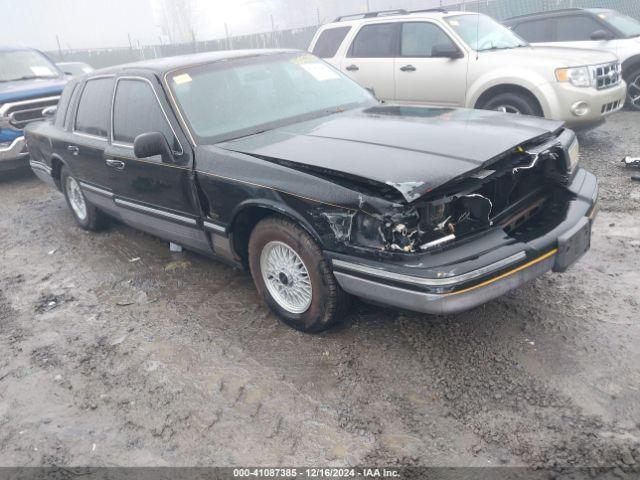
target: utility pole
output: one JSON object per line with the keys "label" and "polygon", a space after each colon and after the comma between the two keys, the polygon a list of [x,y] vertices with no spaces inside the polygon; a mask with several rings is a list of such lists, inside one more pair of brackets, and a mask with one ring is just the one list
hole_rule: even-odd
{"label": "utility pole", "polygon": [[57,34],[55,35],[58,47],[58,49],[60,60],[64,60],[63,54],[62,52],[60,40],[58,35]]}
{"label": "utility pole", "polygon": [[225,31],[226,41],[226,46],[227,50],[230,50],[230,43],[228,26],[226,22],[224,22]]}
{"label": "utility pole", "polygon": [[366,0],[366,11],[369,12],[370,12],[370,0]]}
{"label": "utility pole", "polygon": [[319,7],[316,7],[317,21],[317,25],[320,26],[321,22],[320,16],[320,12]]}
{"label": "utility pole", "polygon": [[271,31],[274,32],[275,32],[275,27],[273,14],[270,15],[271,25]]}

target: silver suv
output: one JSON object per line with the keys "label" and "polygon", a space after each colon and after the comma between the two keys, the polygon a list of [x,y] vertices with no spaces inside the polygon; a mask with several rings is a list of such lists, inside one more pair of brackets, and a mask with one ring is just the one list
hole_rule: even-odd
{"label": "silver suv", "polygon": [[341,17],[319,29],[311,43],[310,50],[347,74],[363,86],[374,91],[378,98],[396,103],[423,104],[489,109],[540,116],[566,121],[570,127],[594,126],[624,106],[626,86],[620,75],[620,63],[613,53],[589,50],[548,47],[533,47],[520,37],[488,16],[476,13],[452,12],[438,9],[412,12],[396,10]]}

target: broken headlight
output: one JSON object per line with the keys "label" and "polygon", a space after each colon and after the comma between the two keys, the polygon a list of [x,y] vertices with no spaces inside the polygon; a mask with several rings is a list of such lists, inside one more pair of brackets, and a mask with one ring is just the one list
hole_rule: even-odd
{"label": "broken headlight", "polygon": [[572,173],[574,172],[579,162],[580,153],[579,150],[579,143],[576,137],[567,150],[566,155],[566,164],[567,172]]}

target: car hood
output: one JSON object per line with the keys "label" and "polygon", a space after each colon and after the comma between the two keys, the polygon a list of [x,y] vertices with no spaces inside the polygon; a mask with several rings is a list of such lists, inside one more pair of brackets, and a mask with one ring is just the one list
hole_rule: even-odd
{"label": "car hood", "polygon": [[[578,48],[570,48],[558,46],[543,46],[531,45],[531,46],[518,49],[509,49],[492,51],[486,53],[502,57],[508,57],[508,62],[519,61],[525,64],[535,63],[537,65],[541,63],[549,63],[555,68],[594,65],[609,63],[619,60],[613,53],[601,50],[593,50]],[[513,56],[514,52],[521,52],[521,55]]]}
{"label": "car hood", "polygon": [[393,187],[409,202],[442,185],[480,168],[502,154],[522,144],[560,129],[562,122],[482,110],[383,105],[365,109],[342,112],[218,144],[221,148],[254,156],[277,162],[282,160],[287,166],[334,174]]}
{"label": "car hood", "polygon": [[21,100],[46,96],[50,96],[59,95],[62,91],[64,87],[71,77],[66,76],[49,79],[42,79],[22,80],[7,82],[0,82],[0,103]]}

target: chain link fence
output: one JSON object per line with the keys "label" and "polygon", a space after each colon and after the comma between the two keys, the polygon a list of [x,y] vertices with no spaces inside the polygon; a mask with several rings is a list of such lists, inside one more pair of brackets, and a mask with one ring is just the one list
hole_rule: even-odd
{"label": "chain link fence", "polygon": [[[47,52],[56,61],[82,61],[98,68],[152,58],[218,50],[233,49],[276,48],[292,48],[306,50],[318,26],[311,26],[304,28],[285,30],[205,41],[177,44],[154,45],[126,48],[96,49]],[[446,6],[451,10],[479,11],[500,20],[514,16],[542,11],[577,7],[586,8],[591,7],[612,8],[640,20],[640,0],[476,0]]]}

